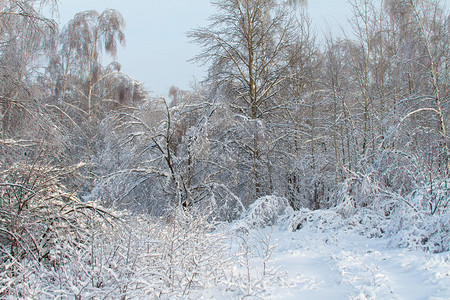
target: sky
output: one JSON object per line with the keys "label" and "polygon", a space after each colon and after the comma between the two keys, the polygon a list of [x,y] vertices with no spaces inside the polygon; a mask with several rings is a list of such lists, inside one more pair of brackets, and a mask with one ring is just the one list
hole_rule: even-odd
{"label": "sky", "polygon": [[[61,27],[67,23],[77,12],[94,9],[100,12],[108,8],[118,10],[124,17],[126,24],[125,32],[126,40],[126,48],[119,49],[117,60],[122,66],[122,71],[143,83],[152,96],[167,96],[169,89],[173,85],[183,89],[190,89],[195,82],[202,81],[206,75],[206,68],[187,61],[202,51],[199,46],[191,43],[186,36],[187,31],[209,24],[207,18],[215,12],[209,0],[59,0],[59,6]],[[350,5],[344,0],[308,0],[308,9],[315,26],[318,32],[324,31],[328,23],[333,30],[337,28],[337,22],[343,23],[350,14]]]}

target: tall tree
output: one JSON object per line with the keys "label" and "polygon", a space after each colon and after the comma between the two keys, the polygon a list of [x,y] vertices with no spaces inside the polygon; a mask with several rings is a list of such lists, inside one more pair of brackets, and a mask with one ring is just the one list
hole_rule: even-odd
{"label": "tall tree", "polygon": [[219,12],[211,18],[212,22],[210,26],[191,31],[188,35],[203,47],[204,51],[194,59],[198,61],[210,62],[210,77],[222,86],[226,85],[230,87],[236,99],[235,107],[245,115],[252,119],[261,119],[276,107],[278,103],[274,102],[274,95],[289,76],[287,60],[287,54],[295,34],[295,27],[294,20],[290,14],[286,4],[280,4],[272,0],[239,0],[227,1],[213,1]]}
{"label": "tall tree", "polygon": [[[95,178],[107,171],[109,167],[101,164],[103,149],[102,145],[111,137],[102,133],[102,122],[112,110],[116,110],[126,105],[133,106],[142,99],[143,93],[140,83],[120,71],[121,65],[116,61],[118,48],[125,45],[125,37],[124,33],[125,23],[121,13],[112,9],[108,9],[100,13],[94,10],[84,11],[75,15],[61,31],[59,51],[48,68],[48,76],[57,78],[54,87],[54,105],[51,106],[55,113],[58,112],[62,123],[71,130],[66,139],[70,142],[66,150],[66,156],[69,163],[77,163],[81,161],[87,163],[86,177],[79,192],[86,194],[90,193],[94,186]],[[112,58],[112,62],[104,67],[103,62]]]}
{"label": "tall tree", "polygon": [[219,12],[211,18],[211,23],[208,27],[200,28],[190,32],[188,36],[203,47],[204,51],[194,59],[204,63],[210,63],[209,73],[211,82],[215,83],[216,89],[226,92],[230,100],[229,104],[238,116],[247,123],[247,129],[251,139],[242,139],[243,147],[245,154],[249,159],[248,164],[250,181],[247,186],[248,194],[247,206],[252,195],[260,196],[264,193],[263,188],[261,157],[263,156],[261,144],[261,139],[267,140],[267,136],[263,138],[265,125],[261,122],[270,120],[274,112],[286,106],[283,100],[278,95],[291,76],[289,68],[288,54],[296,35],[296,24],[289,8],[292,3],[269,0],[218,0],[212,2]]}
{"label": "tall tree", "polygon": [[[62,46],[61,53],[62,79],[61,96],[61,100],[63,107],[65,104],[68,85],[71,85],[70,89],[77,94],[77,98],[81,98],[86,103],[76,104],[78,108],[84,111],[91,122],[97,112],[100,99],[96,99],[95,89],[98,88],[99,83],[112,73],[120,70],[120,65],[114,62],[109,69],[102,69],[102,58],[101,53],[104,52],[109,55],[114,59],[116,58],[118,45],[125,45],[125,36],[123,31],[125,23],[121,14],[117,10],[108,9],[99,14],[96,10],[91,10],[78,13],[64,28],[61,35]],[[82,85],[76,85],[76,80]]]}
{"label": "tall tree", "polygon": [[[35,82],[43,65],[54,49],[57,32],[56,24],[50,19],[44,17],[40,10],[47,4],[51,9],[56,2],[50,1],[29,1],[9,0],[0,2],[0,78],[0,130],[1,138],[10,138],[16,134],[27,132],[27,121],[35,117],[36,105],[30,102],[39,97],[39,89],[31,87]],[[37,121],[33,122],[38,125],[42,120]]]}

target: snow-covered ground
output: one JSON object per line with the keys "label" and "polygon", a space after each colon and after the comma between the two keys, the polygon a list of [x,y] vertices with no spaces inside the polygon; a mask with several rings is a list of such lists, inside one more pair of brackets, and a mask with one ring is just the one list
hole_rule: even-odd
{"label": "snow-covered ground", "polygon": [[[360,212],[349,218],[344,218],[334,210],[309,211],[305,210],[299,212],[285,211],[287,205],[282,198],[266,197],[253,205],[245,217],[231,225],[229,241],[230,245],[230,257],[234,266],[229,277],[233,279],[234,286],[228,282],[225,289],[219,288],[203,291],[201,298],[226,299],[240,299],[244,298],[261,299],[401,299],[409,300],[420,299],[450,299],[450,252],[433,253],[422,248],[411,243],[408,247],[398,247],[406,240],[415,239],[407,235],[415,231],[386,233],[393,223],[389,218],[377,217],[377,212],[369,210]],[[264,227],[264,223],[272,225]]]}
{"label": "snow-covered ground", "polygon": [[[114,226],[96,227],[97,232],[77,248],[66,242],[57,244],[53,254],[57,265],[26,259],[20,260],[6,260],[7,264],[0,265],[0,299],[212,299],[417,299],[450,299],[450,259],[447,215],[443,214],[434,222],[417,221],[392,215],[388,216],[378,210],[359,209],[348,215],[340,208],[312,211],[305,209],[293,212],[286,199],[273,196],[260,198],[234,223],[211,223],[208,214],[191,214],[182,209],[175,209],[168,218],[158,219],[135,216],[123,217],[126,222]],[[443,224],[439,230],[432,224]],[[57,256],[56,250],[64,254]]]}
{"label": "snow-covered ground", "polygon": [[[273,299],[434,299],[450,299],[450,253],[432,254],[419,250],[392,248],[386,238],[368,238],[353,232],[338,232],[328,231],[324,233],[309,229],[302,229],[294,232],[275,226],[270,228],[252,229],[248,233],[249,239],[259,240],[262,248],[265,240],[270,240],[273,247],[271,255],[264,257],[253,243],[253,256],[249,262],[250,276],[261,278],[257,286],[249,288],[248,298]],[[239,299],[246,296],[243,288],[237,293],[230,290],[211,289],[203,292],[202,298],[225,299]],[[267,278],[262,278],[263,258],[267,258]],[[246,263],[240,265],[241,273],[246,274]]]}
{"label": "snow-covered ground", "polygon": [[270,262],[277,266],[281,266],[287,273],[286,287],[275,287],[268,289],[271,299],[336,299],[450,299],[450,254],[426,254],[420,250],[394,249],[387,247],[386,239],[370,239],[349,233],[333,234],[319,234],[309,231],[300,231],[292,233],[277,230],[275,240],[279,245]]}

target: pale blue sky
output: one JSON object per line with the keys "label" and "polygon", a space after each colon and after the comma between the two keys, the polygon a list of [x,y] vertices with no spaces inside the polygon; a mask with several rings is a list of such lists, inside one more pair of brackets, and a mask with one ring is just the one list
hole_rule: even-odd
{"label": "pale blue sky", "polygon": [[[174,85],[184,89],[189,89],[191,82],[203,80],[206,74],[205,69],[187,61],[201,51],[197,45],[191,44],[186,37],[186,31],[208,24],[207,19],[214,11],[208,0],[70,0],[60,0],[59,8],[62,26],[78,12],[91,9],[95,9],[100,12],[107,8],[113,8],[121,12],[126,22],[126,47],[118,51],[118,60],[122,65],[122,70],[126,73],[144,83],[146,89],[150,91],[152,96],[166,96],[170,87]],[[319,32],[325,28],[325,23],[329,23],[332,27],[336,29],[336,21],[345,22],[346,16],[350,14],[350,7],[346,0],[309,0],[308,8],[313,21]]]}

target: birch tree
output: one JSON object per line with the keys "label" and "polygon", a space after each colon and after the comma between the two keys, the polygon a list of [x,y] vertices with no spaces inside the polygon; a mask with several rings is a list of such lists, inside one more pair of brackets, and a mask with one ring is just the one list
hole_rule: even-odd
{"label": "birch tree", "polygon": [[82,99],[82,103],[75,103],[78,109],[81,109],[90,121],[94,119],[98,111],[100,103],[96,92],[103,81],[113,74],[116,71],[120,71],[120,65],[116,63],[111,64],[109,68],[103,70],[102,63],[102,52],[110,56],[115,60],[119,44],[125,46],[125,40],[124,29],[125,23],[121,14],[115,10],[109,9],[102,12],[101,14],[94,10],[91,10],[78,13],[64,28],[61,35],[62,46],[61,53],[61,86],[59,87],[61,96],[60,102],[63,108],[67,100],[65,95],[69,89],[75,94],[76,98]]}
{"label": "birch tree", "polygon": [[295,21],[290,13],[289,4],[271,0],[220,0],[212,2],[219,12],[212,17],[210,25],[190,32],[188,36],[203,47],[203,51],[194,60],[210,64],[209,71],[209,79],[216,88],[227,94],[230,106],[235,113],[235,118],[241,118],[247,125],[249,138],[241,140],[243,152],[247,161],[247,173],[250,179],[246,188],[248,192],[247,206],[253,195],[259,196],[270,191],[263,191],[262,166],[261,160],[263,156],[261,144],[261,139],[264,135],[265,122],[269,121],[275,112],[287,105],[278,95],[291,76],[288,66],[288,54],[295,36]]}
{"label": "birch tree", "polygon": [[[0,1],[0,75],[2,79],[0,83],[0,130],[1,138],[5,139],[14,135],[27,132],[26,127],[30,124],[26,122],[35,116],[36,105],[32,103],[34,96],[38,97],[39,90],[30,88],[29,82],[34,82],[40,73],[39,69],[51,54],[54,48],[57,34],[57,26],[52,20],[43,16],[40,9],[47,3],[40,1],[16,1]],[[52,1],[48,2],[50,10],[56,4]]]}

